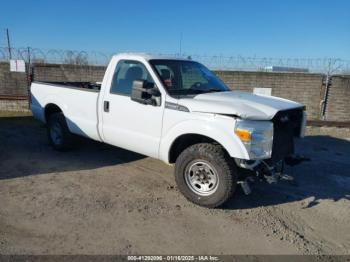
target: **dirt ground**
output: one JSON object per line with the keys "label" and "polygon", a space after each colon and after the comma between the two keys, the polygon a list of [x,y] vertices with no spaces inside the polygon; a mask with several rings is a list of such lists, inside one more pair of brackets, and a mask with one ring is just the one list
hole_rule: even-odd
{"label": "dirt ground", "polygon": [[50,148],[47,141],[45,127],[27,116],[0,118],[0,254],[7,254],[350,254],[350,130],[339,130],[309,129],[310,136],[297,143],[297,151],[309,160],[286,170],[297,179],[295,183],[282,182],[276,185],[268,185],[264,183],[254,183],[252,195],[245,196],[239,188],[230,202],[221,209],[207,209],[190,204],[177,190],[173,175],[173,168],[159,161],[117,148],[84,139],[72,152],[60,153]]}

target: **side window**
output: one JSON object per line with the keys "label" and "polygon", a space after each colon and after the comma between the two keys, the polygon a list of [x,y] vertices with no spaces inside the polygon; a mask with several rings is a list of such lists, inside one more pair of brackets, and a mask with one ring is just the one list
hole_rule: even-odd
{"label": "side window", "polygon": [[167,89],[174,88],[176,88],[176,83],[174,75],[175,75],[171,67],[170,67],[166,65],[155,65],[156,69],[164,85]]}
{"label": "side window", "polygon": [[146,80],[153,83],[154,82],[151,77],[144,65],[141,62],[128,60],[121,60],[117,65],[113,77],[110,93],[130,96],[132,88],[133,82],[135,80]]}

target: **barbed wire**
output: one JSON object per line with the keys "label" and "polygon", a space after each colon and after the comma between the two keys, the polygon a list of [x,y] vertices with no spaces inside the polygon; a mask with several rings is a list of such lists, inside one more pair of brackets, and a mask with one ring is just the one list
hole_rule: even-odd
{"label": "barbed wire", "polygon": [[[69,64],[92,65],[107,65],[110,59],[113,54],[111,52],[110,54],[101,52],[93,51],[64,50],[58,49],[46,49],[27,47],[29,48],[11,48],[11,55],[12,59],[18,59],[25,60],[26,62],[30,61],[34,63],[41,63],[64,64]],[[5,61],[9,60],[10,56],[10,50],[6,47],[0,47],[0,61]]]}
{"label": "barbed wire", "polygon": [[[155,54],[159,56],[170,56],[191,58],[204,64],[213,70],[230,70],[253,71],[268,71],[275,67],[280,67],[298,70],[305,72],[337,74],[350,74],[350,60],[334,58],[283,58],[261,57],[254,56],[248,57],[238,55],[236,56],[211,55],[189,54],[185,53],[183,54],[174,53],[176,54]],[[95,65],[106,66],[114,53],[110,53],[94,51],[65,50],[55,49],[46,49],[27,47],[29,48],[11,48],[11,51],[6,47],[0,47],[0,61],[8,61],[11,53],[12,59],[19,59],[36,63],[68,64],[83,65]]]}
{"label": "barbed wire", "polygon": [[272,71],[274,67],[281,71],[285,70],[299,72],[328,73],[350,73],[350,61],[334,58],[282,58],[260,57],[253,57],[233,56],[229,57],[225,56],[207,56],[197,55],[199,56],[192,55],[192,59],[200,61],[211,69],[230,70],[259,71]]}

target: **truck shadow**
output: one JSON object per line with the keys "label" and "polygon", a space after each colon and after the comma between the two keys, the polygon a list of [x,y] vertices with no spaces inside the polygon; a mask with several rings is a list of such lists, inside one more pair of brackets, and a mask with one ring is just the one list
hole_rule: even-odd
{"label": "truck shadow", "polygon": [[0,179],[9,179],[33,175],[70,171],[85,170],[95,169],[101,167],[123,164],[139,160],[146,157],[120,148],[119,148],[84,138],[77,138],[76,148],[68,152],[58,152],[52,149],[48,142],[45,125],[35,120],[30,116],[24,117],[16,117],[0,118]]}
{"label": "truck shadow", "polygon": [[270,185],[265,182],[255,182],[252,186],[252,192],[249,196],[244,195],[243,191],[239,187],[234,196],[223,208],[226,209],[248,209],[256,207],[276,205],[290,202],[301,201],[302,208],[310,208],[318,204],[320,200],[328,200],[337,201],[341,199],[350,200],[350,142],[345,139],[341,139],[328,136],[307,136],[296,144],[297,153],[311,160],[306,161],[294,166],[287,166],[286,173],[292,176],[296,179],[292,182],[286,181],[280,181],[278,184]]}
{"label": "truck shadow", "polygon": [[[294,176],[296,183],[290,183],[284,180],[275,185],[269,185],[263,182],[257,182],[252,185],[253,194],[245,196],[239,186],[233,198],[222,209],[248,209],[256,207],[275,205],[303,200],[303,208],[310,208],[318,204],[319,200],[327,199],[335,201],[342,199],[350,200],[350,142],[346,140],[327,136],[309,136],[301,141],[297,141],[297,153],[311,160],[285,169],[287,174]],[[31,117],[10,117],[8,118],[0,118],[0,180],[44,174],[51,174],[68,171],[90,170],[102,167],[131,163],[146,157],[132,152],[87,139],[80,139],[76,149],[68,152],[57,152],[50,147],[47,140],[45,127]]]}

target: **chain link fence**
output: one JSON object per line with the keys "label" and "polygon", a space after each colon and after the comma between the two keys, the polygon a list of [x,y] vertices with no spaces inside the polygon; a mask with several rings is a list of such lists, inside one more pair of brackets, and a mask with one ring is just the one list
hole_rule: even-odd
{"label": "chain link fence", "polygon": [[[153,54],[161,56],[170,56],[188,58],[201,62],[213,70],[227,70],[250,71],[273,71],[275,69],[299,72],[305,72],[331,74],[350,74],[350,60],[334,58],[286,58],[256,57],[258,56],[249,57],[237,55],[238,56],[211,55],[189,54],[186,53],[182,54],[175,53],[173,54]],[[53,49],[45,49],[28,47],[26,48],[14,48],[0,47],[0,61],[7,61],[11,58],[25,60],[26,62],[37,63],[63,64],[80,65],[99,65],[106,66],[114,53],[110,53],[94,51],[65,50]]]}

